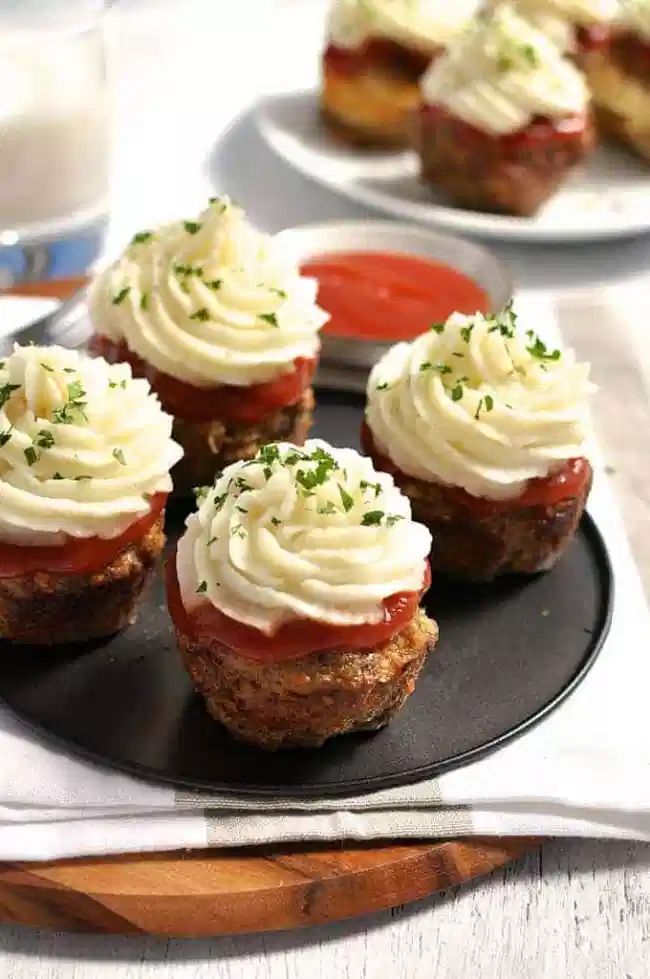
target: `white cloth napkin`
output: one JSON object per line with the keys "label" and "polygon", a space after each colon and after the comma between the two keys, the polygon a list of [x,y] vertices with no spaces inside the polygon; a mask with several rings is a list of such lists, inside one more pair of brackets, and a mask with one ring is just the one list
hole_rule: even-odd
{"label": "white cloth napkin", "polygon": [[[608,544],[616,579],[615,609],[610,634],[594,667],[574,694],[552,715],[525,735],[482,760],[417,784],[347,798],[304,801],[286,799],[256,800],[219,795],[196,795],[145,782],[82,761],[33,735],[5,709],[0,709],[0,860],[38,860],[81,855],[289,841],[473,835],[574,835],[650,840],[650,726],[647,720],[647,691],[650,685],[650,661],[647,654],[650,616],[616,503],[603,465],[598,463],[590,510]],[[564,332],[584,356],[606,349],[606,375],[625,375],[626,420],[635,418],[634,384],[643,372],[631,348],[620,342],[612,350],[593,332],[615,329],[607,296],[566,298],[559,306]],[[556,331],[549,301],[538,295],[521,300],[520,309],[551,341]],[[579,322],[590,302],[598,308],[598,327]],[[640,443],[640,437],[632,427],[616,441]],[[641,377],[638,398],[646,397]],[[647,404],[640,404],[647,425]],[[612,398],[608,383],[603,398]],[[26,320],[33,311],[25,305]]]}

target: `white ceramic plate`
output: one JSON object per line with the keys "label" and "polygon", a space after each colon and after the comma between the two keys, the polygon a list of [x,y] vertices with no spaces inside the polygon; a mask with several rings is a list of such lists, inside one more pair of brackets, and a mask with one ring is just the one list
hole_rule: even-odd
{"label": "white ceramic plate", "polygon": [[503,239],[531,241],[581,242],[636,235],[650,230],[650,169],[625,151],[610,147],[599,149],[585,167],[575,172],[567,183],[534,218],[519,218],[488,214],[450,207],[419,181],[417,156],[411,152],[388,152],[350,149],[330,137],[319,118],[317,92],[324,9],[322,0],[308,0],[303,11],[292,11],[274,35],[273,62],[277,75],[265,89],[276,88],[276,93],[260,100],[256,117],[260,131],[273,149],[286,161],[307,176],[356,201],[396,216],[454,231]]}

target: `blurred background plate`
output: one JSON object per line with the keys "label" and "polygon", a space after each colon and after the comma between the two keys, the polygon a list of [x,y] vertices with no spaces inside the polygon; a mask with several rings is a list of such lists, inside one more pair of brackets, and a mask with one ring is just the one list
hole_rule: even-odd
{"label": "blurred background plate", "polygon": [[[521,218],[476,212],[448,206],[418,179],[418,161],[415,153],[355,149],[333,139],[320,120],[318,97],[320,59],[323,45],[325,16],[329,4],[324,0],[306,0],[299,10],[292,6],[279,20],[273,46],[273,75],[266,80],[265,91],[275,93],[260,100],[256,117],[260,132],[275,152],[298,171],[356,202],[399,217],[466,234],[531,242],[586,242],[636,235],[650,231],[650,169],[627,152],[609,147],[599,149],[585,167],[576,171],[565,185],[534,218]],[[294,43],[297,36],[302,40],[299,46]]]}

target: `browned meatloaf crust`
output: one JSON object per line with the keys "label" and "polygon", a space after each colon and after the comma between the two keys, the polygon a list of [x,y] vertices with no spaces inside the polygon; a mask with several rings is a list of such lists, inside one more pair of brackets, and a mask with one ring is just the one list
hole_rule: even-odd
{"label": "browned meatloaf crust", "polygon": [[181,493],[188,493],[196,486],[212,484],[216,475],[226,466],[235,461],[254,457],[260,447],[272,441],[285,440],[299,445],[303,444],[311,426],[314,403],[313,389],[309,386],[296,404],[280,409],[257,424],[236,423],[228,424],[217,420],[200,422],[175,417],[172,436],[183,448],[185,455],[173,470],[174,488]]}
{"label": "browned meatloaf crust", "polygon": [[437,190],[444,192],[454,204],[468,209],[523,216],[532,216],[563,182],[573,167],[584,160],[595,144],[595,130],[591,117],[585,128],[571,136],[535,147],[512,145],[498,138],[491,138],[488,133],[478,141],[464,138],[456,120],[443,114],[432,117],[425,110],[420,114],[418,139],[421,158],[421,171],[423,180]]}
{"label": "browned meatloaf crust", "polygon": [[49,645],[92,639],[110,635],[135,621],[137,602],[164,546],[163,519],[162,515],[140,541],[127,547],[107,566],[93,574],[71,574],[40,572],[0,579],[0,637],[18,642]]}
{"label": "browned meatloaf crust", "polygon": [[343,650],[314,653],[299,659],[266,664],[242,657],[223,645],[214,644],[209,648],[176,631],[183,661],[195,688],[205,699],[209,714],[226,726],[234,737],[270,750],[282,748],[320,746],[330,737],[351,732],[377,729],[386,724],[412,692],[426,656],[435,646],[438,636],[437,625],[420,610],[410,624],[391,640],[370,650]]}
{"label": "browned meatloaf crust", "polygon": [[487,581],[506,573],[535,573],[549,569],[558,559],[572,541],[583,513],[591,482],[591,475],[582,493],[553,505],[536,505],[512,508],[490,514],[480,514],[453,498],[443,486],[403,476],[399,479],[400,487],[411,499],[414,518],[430,528],[433,538],[431,561],[432,570],[454,577],[472,581]]}
{"label": "browned meatloaf crust", "polygon": [[373,67],[358,75],[346,75],[330,70],[325,66],[323,73],[321,104],[323,119],[333,135],[341,141],[355,146],[382,147],[402,146],[412,142],[413,122],[419,100],[419,88],[417,82],[407,80]]}

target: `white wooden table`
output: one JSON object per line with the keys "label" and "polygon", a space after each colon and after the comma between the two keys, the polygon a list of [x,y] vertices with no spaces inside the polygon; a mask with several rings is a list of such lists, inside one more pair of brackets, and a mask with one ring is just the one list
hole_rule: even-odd
{"label": "white wooden table", "polygon": [[[62,935],[0,926],[0,976],[10,979],[172,979],[214,977],[237,979],[509,979],[645,979],[650,973],[650,846],[616,842],[556,841],[489,877],[410,906],[359,920],[297,933],[192,941]],[[296,177],[264,149],[249,119],[239,124],[219,151],[213,149],[216,137],[261,82],[261,54],[270,38],[256,26],[257,13],[282,0],[241,0],[237,5],[215,0],[122,0],[113,24],[117,78],[113,221],[107,248],[115,249],[139,226],[198,207],[213,187],[229,191],[269,230],[307,220],[365,213]],[[541,287],[619,283],[650,269],[650,238],[589,248],[545,249],[498,246],[494,249],[509,263],[520,285]],[[646,507],[647,501],[630,500],[630,507]]]}

